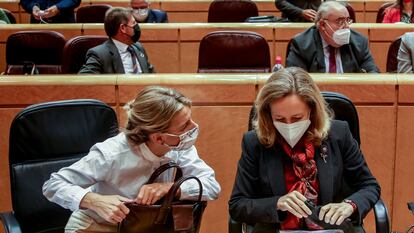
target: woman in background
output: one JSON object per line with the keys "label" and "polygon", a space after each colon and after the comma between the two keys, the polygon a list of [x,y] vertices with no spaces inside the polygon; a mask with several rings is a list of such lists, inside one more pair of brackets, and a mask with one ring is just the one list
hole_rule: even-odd
{"label": "woman in background", "polygon": [[395,3],[384,10],[384,17],[382,23],[396,23],[400,22],[405,23],[412,23],[414,22],[413,15],[413,6],[414,8],[413,0],[396,0],[396,2]]}

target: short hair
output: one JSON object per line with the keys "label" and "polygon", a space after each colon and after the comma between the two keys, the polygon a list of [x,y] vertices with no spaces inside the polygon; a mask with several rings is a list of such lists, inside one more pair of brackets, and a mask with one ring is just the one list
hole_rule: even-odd
{"label": "short hair", "polygon": [[257,111],[257,118],[253,121],[253,126],[257,134],[260,143],[267,147],[272,147],[280,135],[275,128],[272,119],[270,106],[274,101],[292,94],[296,94],[307,104],[310,109],[310,119],[311,123],[306,133],[307,139],[316,145],[320,145],[322,140],[327,136],[331,123],[332,115],[327,105],[318,88],[308,73],[301,68],[295,67],[291,67],[282,69],[272,74],[269,81],[266,83],[260,91],[255,102]]}
{"label": "short hair", "polygon": [[334,9],[340,10],[344,8],[346,9],[345,5],[341,2],[331,0],[329,1],[325,1],[319,6],[316,17],[315,18],[315,22],[316,26],[319,26],[319,21],[328,17],[328,16],[331,12],[333,8]]}
{"label": "short hair", "polygon": [[166,132],[170,125],[170,123],[174,116],[185,107],[191,107],[191,100],[175,90],[170,88],[157,86],[149,86],[140,91],[135,99],[131,101],[124,106],[127,112],[127,120],[126,127],[124,131],[130,143],[134,145],[138,145],[149,140],[149,135],[158,132]]}
{"label": "short hair", "polygon": [[125,8],[121,7],[111,7],[106,13],[105,15],[104,24],[105,31],[108,36],[111,37],[115,36],[118,32],[120,25],[124,23],[128,23],[129,17],[130,17],[132,13],[130,9]]}

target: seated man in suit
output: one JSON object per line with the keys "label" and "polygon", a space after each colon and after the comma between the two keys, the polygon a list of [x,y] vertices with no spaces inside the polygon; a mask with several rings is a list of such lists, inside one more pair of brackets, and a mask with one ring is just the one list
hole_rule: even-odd
{"label": "seated man in suit", "polygon": [[294,22],[313,22],[316,16],[316,11],[320,5],[321,4],[321,0],[276,0],[275,2],[276,8],[280,10],[282,13],[282,18],[287,18],[289,21]]}
{"label": "seated man in suit", "polygon": [[115,74],[113,73],[124,74],[153,73],[155,68],[149,63],[147,55],[142,45],[138,42],[141,33],[140,28],[133,16],[131,10],[120,7],[113,7],[106,12],[104,27],[109,40],[100,45],[90,49],[87,53],[86,58],[86,62],[78,73],[83,74]]}
{"label": "seated man in suit", "polygon": [[316,16],[315,25],[291,39],[286,62],[286,66],[290,67],[294,66],[302,68],[309,72],[320,73],[352,73],[365,72],[374,73],[379,71],[369,50],[367,38],[348,28],[352,21],[349,17],[349,13],[345,6],[338,2],[334,1],[328,1],[321,4]]}
{"label": "seated man in suit", "polygon": [[148,0],[130,0],[130,5],[133,10],[133,14],[136,20],[140,23],[168,23],[168,20],[167,13],[163,11],[155,9],[150,9],[150,4],[146,1]]}

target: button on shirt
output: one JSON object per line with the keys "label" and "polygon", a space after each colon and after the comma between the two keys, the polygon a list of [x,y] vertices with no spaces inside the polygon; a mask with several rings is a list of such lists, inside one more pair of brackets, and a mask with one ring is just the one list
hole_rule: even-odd
{"label": "button on shirt", "polygon": [[[131,54],[127,49],[128,49],[128,45],[114,39],[112,39],[114,43],[117,48],[121,58],[125,73],[128,74],[134,73],[133,72],[133,64]],[[142,69],[141,68],[138,59],[136,62],[138,66],[138,73],[142,73]],[[139,54],[136,55],[139,56]]]}
{"label": "button on shirt", "polygon": [[[329,54],[330,56],[329,44],[321,37],[324,54],[325,70],[326,73],[329,73]],[[338,47],[336,50],[336,54],[335,58],[336,62],[336,73],[343,73],[343,69],[342,65],[340,49]]]}
{"label": "button on shirt", "polygon": [[[104,142],[95,144],[87,155],[72,165],[52,174],[50,179],[43,186],[43,193],[47,199],[73,211],[77,210],[83,197],[90,191],[104,195],[118,195],[132,199],[136,198],[140,189],[148,180],[155,169],[171,160],[176,162],[181,168],[184,176],[192,175],[198,177],[202,183],[203,187],[202,200],[212,200],[217,198],[220,191],[220,186],[216,180],[213,169],[200,159],[194,146],[185,151],[171,151],[161,158],[151,153],[141,153],[140,150],[132,150],[124,133],[121,133],[116,136],[108,139]],[[181,186],[181,195],[180,199],[197,199],[199,188],[196,180],[187,180]],[[163,173],[156,182],[171,182],[173,179],[174,169],[169,169],[169,171]],[[105,221],[91,210],[85,212],[99,223]],[[145,148],[149,150],[145,144]]]}

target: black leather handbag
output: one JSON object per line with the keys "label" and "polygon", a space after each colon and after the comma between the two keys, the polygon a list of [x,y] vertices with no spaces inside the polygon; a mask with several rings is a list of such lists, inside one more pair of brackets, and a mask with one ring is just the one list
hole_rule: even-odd
{"label": "black leather handbag", "polygon": [[[206,206],[206,202],[201,201],[202,193],[202,183],[197,177],[193,176],[182,177],[182,172],[177,164],[171,162],[163,165],[154,171],[147,184],[153,183],[160,174],[166,170],[173,167],[177,168],[176,172],[175,181],[166,196],[158,203],[151,205],[142,205],[135,203],[127,203],[126,205],[130,211],[126,217],[118,226],[118,233],[148,233],[152,232],[161,233],[172,233],[176,232],[185,233],[198,233],[201,223],[202,215]],[[185,181],[192,179],[196,180],[199,186],[199,193],[197,201],[175,201],[174,198],[181,184]]]}

